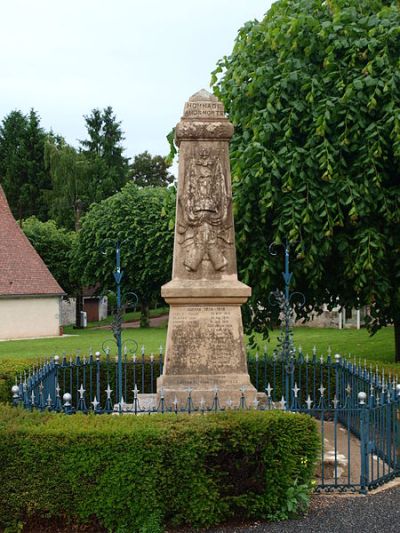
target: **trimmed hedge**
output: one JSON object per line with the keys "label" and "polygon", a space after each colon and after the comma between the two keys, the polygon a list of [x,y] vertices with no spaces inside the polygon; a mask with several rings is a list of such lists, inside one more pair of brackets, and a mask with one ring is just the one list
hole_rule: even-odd
{"label": "trimmed hedge", "polygon": [[295,511],[310,489],[319,445],[319,438],[315,422],[305,415],[276,412],[234,412],[204,415],[99,416],[78,414],[71,416],[53,413],[32,412],[0,404],[0,526],[11,531],[32,520],[63,519],[67,523],[83,524],[96,523],[112,532],[161,531],[167,525],[209,526],[231,518],[284,519]]}
{"label": "trimmed hedge", "polygon": [[10,402],[12,397],[11,392],[11,387],[15,382],[16,374],[21,373],[37,363],[37,359],[0,359],[0,402]]}

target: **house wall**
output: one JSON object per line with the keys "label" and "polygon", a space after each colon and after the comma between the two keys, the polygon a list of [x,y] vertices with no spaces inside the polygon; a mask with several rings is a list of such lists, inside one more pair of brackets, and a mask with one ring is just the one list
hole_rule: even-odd
{"label": "house wall", "polygon": [[99,320],[104,320],[108,315],[108,299],[105,295],[101,300],[99,306]]}
{"label": "house wall", "polygon": [[76,299],[75,298],[61,299],[60,316],[60,325],[65,326],[74,325],[76,320]]}
{"label": "house wall", "polygon": [[328,310],[327,305],[323,305],[323,311],[320,315],[312,313],[309,314],[310,320],[304,323],[300,320],[295,321],[295,326],[318,328],[316,327],[325,328],[330,328],[335,327],[340,329],[347,328],[359,328],[365,325],[365,318],[368,313],[367,307],[361,307],[358,312],[356,309],[341,309],[338,306],[331,311]]}
{"label": "house wall", "polygon": [[60,333],[60,297],[15,297],[13,298],[0,298],[0,339],[10,339],[34,337],[49,336],[58,336]]}

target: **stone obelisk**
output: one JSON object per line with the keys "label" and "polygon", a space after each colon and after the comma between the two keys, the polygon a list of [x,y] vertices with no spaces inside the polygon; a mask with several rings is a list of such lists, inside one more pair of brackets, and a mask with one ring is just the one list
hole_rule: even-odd
{"label": "stone obelisk", "polygon": [[157,379],[158,398],[162,389],[166,406],[170,407],[176,397],[181,407],[185,406],[190,388],[194,406],[203,400],[203,404],[210,408],[217,392],[221,407],[232,404],[237,406],[243,393],[250,404],[256,397],[256,391],[250,382],[247,367],[240,305],[246,302],[251,293],[250,287],[238,281],[236,261],[229,154],[229,142],[233,132],[233,127],[224,114],[223,104],[207,91],[201,90],[190,98],[185,105],[183,117],[176,127],[176,143],[179,148],[179,170],[172,281],[163,286],[161,294],[170,306],[169,322],[163,375]]}

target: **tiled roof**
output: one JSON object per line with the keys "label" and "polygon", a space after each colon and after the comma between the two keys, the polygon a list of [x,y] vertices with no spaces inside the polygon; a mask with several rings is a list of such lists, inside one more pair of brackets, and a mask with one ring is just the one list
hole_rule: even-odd
{"label": "tiled roof", "polygon": [[14,218],[11,212],[2,187],[0,185],[0,296],[46,295],[62,295],[64,292],[52,275],[43,261],[31,244]]}

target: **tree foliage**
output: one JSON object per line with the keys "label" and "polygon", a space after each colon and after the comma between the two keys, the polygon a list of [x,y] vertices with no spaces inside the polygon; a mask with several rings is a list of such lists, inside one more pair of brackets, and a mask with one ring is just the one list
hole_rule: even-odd
{"label": "tree foliage", "polygon": [[45,157],[46,164],[49,169],[52,181],[50,215],[61,225],[70,229],[79,229],[81,216],[89,207],[92,203],[101,201],[121,189],[127,178],[127,160],[123,155],[123,149],[122,144],[123,136],[120,124],[117,120],[110,106],[103,110],[93,109],[90,115],[84,117],[88,134],[88,139],[81,141],[81,149],[78,150],[67,144],[63,138],[52,136],[46,144]]}
{"label": "tree foliage", "polygon": [[44,165],[44,146],[46,134],[40,125],[40,119],[37,113],[32,109],[28,115],[16,110],[11,112],[4,118],[0,127],[0,179],[14,216],[20,220],[31,215],[35,215],[42,219],[47,219],[48,205],[47,196],[51,186],[51,180],[49,174]]}
{"label": "tree foliage", "polygon": [[91,170],[93,177],[97,184],[97,188],[95,201],[100,201],[120,190],[127,180],[127,169],[128,159],[123,156],[124,149],[121,143],[124,139],[120,121],[118,122],[111,106],[107,106],[103,111],[94,108],[91,113],[85,117],[85,123],[88,135],[88,139],[80,141],[82,151],[91,162]]}
{"label": "tree foliage", "polygon": [[71,277],[71,267],[72,251],[77,235],[73,232],[69,232],[64,229],[58,227],[52,219],[44,223],[33,216],[24,221],[22,229],[57,281],[67,294],[71,294],[74,289],[74,283]]}
{"label": "tree foliage", "polygon": [[147,151],[135,156],[133,161],[129,167],[129,178],[133,180],[135,184],[140,187],[153,186],[151,187],[167,186],[173,183],[175,177],[168,171],[171,165],[166,162],[166,159],[159,155],[153,156]]}
{"label": "tree foliage", "polygon": [[117,241],[121,243],[121,263],[124,274],[122,282],[124,292],[135,291],[145,314],[149,303],[159,298],[161,285],[169,280],[171,274],[175,204],[175,190],[162,188],[138,188],[134,183],[128,183],[120,192],[98,204],[94,204],[84,218],[75,255],[74,265],[82,276],[82,283],[90,285],[101,284],[102,290],[115,288],[113,274],[115,267],[115,249]]}
{"label": "tree foliage", "polygon": [[74,148],[66,143],[63,139],[59,140],[49,139],[46,144],[45,149],[45,160],[51,176],[52,182],[52,190],[49,195],[50,199],[50,215],[59,225],[69,229],[79,229],[81,215],[83,210],[88,208],[96,196],[96,188],[97,184],[91,171],[91,164],[84,154],[80,153]]}
{"label": "tree foliage", "polygon": [[[235,129],[231,150],[239,259],[242,279],[253,287],[251,327],[262,330],[273,313],[267,303],[270,290],[282,285],[282,264],[267,252],[270,243],[288,240],[292,243],[295,288],[306,293],[307,305],[299,313],[304,315],[312,309],[320,310],[323,303],[348,306],[371,305],[371,331],[391,323],[400,331],[400,173],[400,14],[397,2],[374,0],[278,0],[262,21],[247,22],[240,30],[231,55],[222,59],[213,75],[214,92],[223,102]],[[400,359],[400,335],[396,353]]]}

